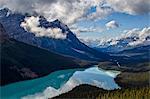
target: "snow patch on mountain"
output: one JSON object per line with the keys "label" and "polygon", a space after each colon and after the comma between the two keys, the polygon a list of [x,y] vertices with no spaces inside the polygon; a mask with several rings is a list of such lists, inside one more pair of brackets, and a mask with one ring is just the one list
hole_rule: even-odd
{"label": "snow patch on mountain", "polygon": [[120,51],[125,49],[132,48],[139,46],[143,46],[150,45],[150,27],[146,27],[142,29],[137,28],[130,30],[123,31],[121,36],[119,37],[114,38],[112,39],[106,40],[102,39],[104,40],[100,39],[87,39],[81,38],[81,41],[88,45],[88,46],[103,49],[101,50],[110,52],[115,51]]}
{"label": "snow patch on mountain", "polygon": [[71,48],[74,50],[79,53],[83,54],[87,53],[85,51],[77,50],[79,49]]}

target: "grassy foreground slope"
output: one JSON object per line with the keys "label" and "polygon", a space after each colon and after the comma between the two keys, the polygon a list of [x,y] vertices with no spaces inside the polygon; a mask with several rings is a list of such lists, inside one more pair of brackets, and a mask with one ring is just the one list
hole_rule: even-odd
{"label": "grassy foreground slope", "polygon": [[109,91],[98,88],[94,86],[86,85],[81,85],[75,88],[71,91],[65,94],[63,94],[52,99],[149,99],[150,97],[150,89],[149,87],[145,87],[137,88],[139,87],[133,88],[129,88],[118,90]]}
{"label": "grassy foreground slope", "polygon": [[103,94],[99,93],[99,95],[95,98],[98,99],[149,99],[150,97],[150,88],[148,87],[143,87],[141,88],[129,88],[120,90],[108,91]]}

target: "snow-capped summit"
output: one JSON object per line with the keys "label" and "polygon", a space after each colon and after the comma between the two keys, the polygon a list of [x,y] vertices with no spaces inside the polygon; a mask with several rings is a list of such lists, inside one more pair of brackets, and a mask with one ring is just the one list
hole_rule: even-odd
{"label": "snow-capped summit", "polygon": [[91,40],[81,40],[84,42],[88,45],[102,51],[107,52],[117,52],[128,49],[137,47],[150,45],[150,27],[146,27],[148,28],[139,29],[135,29],[137,28],[130,30],[126,31],[122,36],[108,40],[104,40],[102,41],[101,39]]}

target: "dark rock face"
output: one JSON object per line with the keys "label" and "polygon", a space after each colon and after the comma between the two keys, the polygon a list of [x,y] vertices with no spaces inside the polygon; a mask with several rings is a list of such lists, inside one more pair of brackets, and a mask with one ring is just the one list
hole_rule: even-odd
{"label": "dark rock face", "polygon": [[0,22],[0,42],[2,42],[8,39],[8,36],[2,24]]}
{"label": "dark rock face", "polygon": [[33,33],[25,31],[20,25],[23,20],[24,22],[24,19],[26,16],[19,14],[9,14],[9,16],[7,16],[6,12],[8,11],[6,10],[2,9],[4,10],[0,10],[0,21],[4,26],[6,29],[6,31],[10,37],[11,37],[22,42],[24,42],[28,44],[40,47],[46,49],[50,51],[54,51],[54,52],[72,57],[75,57],[80,59],[96,61],[102,61],[107,60],[111,57],[110,56],[101,52],[95,50],[91,48],[90,48],[81,42],[79,40],[75,35],[75,34],[71,32],[71,31],[68,27],[68,26],[62,23],[58,20],[56,20],[52,22],[48,22],[45,18],[41,17],[40,18],[40,25],[41,27],[50,28],[60,28],[62,31],[62,33],[67,33],[67,38],[65,39],[55,39],[47,37],[36,37]]}

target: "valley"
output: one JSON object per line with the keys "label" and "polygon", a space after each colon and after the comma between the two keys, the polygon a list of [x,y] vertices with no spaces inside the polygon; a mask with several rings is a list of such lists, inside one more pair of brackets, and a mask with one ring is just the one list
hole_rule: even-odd
{"label": "valley", "polygon": [[[1,52],[1,77],[0,82],[1,85],[5,85],[20,81],[32,79],[37,78],[48,75],[49,74],[52,72],[62,69],[79,68],[83,68],[88,67],[92,64],[94,64],[94,63],[86,61],[60,55],[56,53],[48,51],[44,49],[39,48],[22,42],[16,41],[15,39],[9,38],[8,35],[6,39],[6,37],[2,39],[0,43],[2,45],[0,46]],[[1,29],[0,33],[7,35],[6,34],[5,30],[2,25],[0,25],[1,26],[0,29]],[[41,69],[38,69],[39,68]],[[5,76],[6,75],[8,76]]]}
{"label": "valley", "polygon": [[[41,13],[42,7],[41,8],[30,13],[25,11],[21,12],[10,8],[0,8],[0,84],[0,92],[1,90],[0,98],[3,99],[149,99],[150,95],[150,27],[141,25],[141,29],[134,28],[130,30],[122,30],[125,29],[130,29],[129,26],[122,28],[122,24],[131,22],[124,22],[124,17],[121,24],[109,17],[103,20],[104,16],[99,18],[99,21],[94,20],[90,21],[84,19],[92,18],[93,14],[95,19],[97,13],[93,13],[92,13],[87,17],[86,15],[92,11],[101,11],[99,13],[101,13],[111,9],[115,12],[116,8],[110,8],[108,4],[102,3],[102,7],[97,8],[101,3],[97,5],[98,0],[91,0],[83,2],[85,0],[73,1],[76,2],[70,5],[71,1],[57,2],[53,1],[45,1],[50,3],[55,2],[57,6],[53,5],[54,9],[60,11],[51,13],[49,13],[49,5]],[[70,8],[79,2],[81,2],[79,9],[75,6],[70,15],[69,10],[65,11],[65,6]],[[84,14],[79,17],[77,13],[73,13],[75,9],[84,10],[79,14]],[[31,8],[36,5],[45,3],[42,1],[38,0],[38,3],[34,4]],[[69,17],[73,15],[81,20],[73,20],[75,19]],[[85,3],[89,5],[81,6]],[[60,17],[56,16],[59,12]],[[46,12],[50,14],[45,16]],[[125,14],[126,18],[129,15],[124,13]],[[79,24],[72,24],[76,22]],[[86,8],[90,6],[88,10]],[[88,33],[94,33],[89,35]],[[32,4],[33,2],[28,1]],[[66,5],[63,7],[59,6]],[[23,2],[25,3],[29,0]],[[93,6],[93,1],[95,1]],[[99,36],[102,38],[97,38]],[[37,12],[40,11],[40,14]],[[67,15],[67,18],[64,16]],[[118,35],[118,37],[114,37]],[[123,29],[116,29],[121,28]]]}

